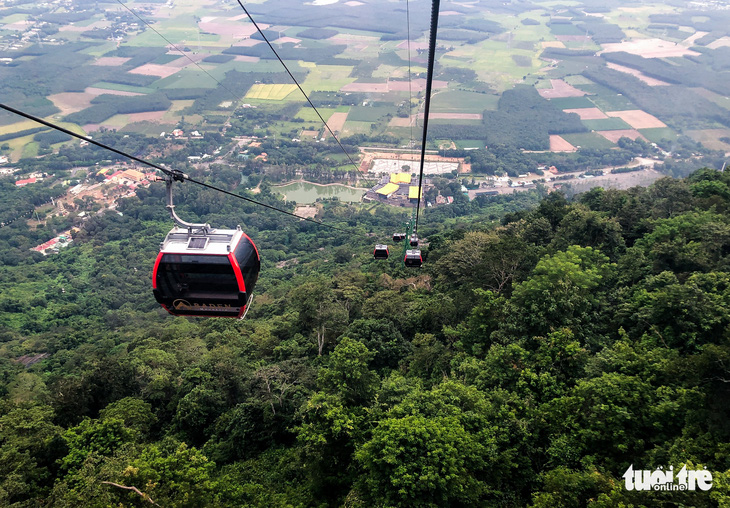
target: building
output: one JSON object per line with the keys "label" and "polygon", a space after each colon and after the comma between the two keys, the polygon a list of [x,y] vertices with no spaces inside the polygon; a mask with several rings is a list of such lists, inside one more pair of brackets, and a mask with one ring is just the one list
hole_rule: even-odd
{"label": "building", "polygon": [[15,183],[16,187],[22,187],[29,184],[36,183],[37,179],[38,178],[32,177],[30,178],[21,180],[17,180]]}

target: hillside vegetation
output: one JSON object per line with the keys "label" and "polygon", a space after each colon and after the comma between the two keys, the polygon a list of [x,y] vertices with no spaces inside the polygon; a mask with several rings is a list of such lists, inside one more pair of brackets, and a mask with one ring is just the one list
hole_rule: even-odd
{"label": "hillside vegetation", "polygon": [[[668,502],[692,506],[721,506],[729,502],[730,465],[725,449],[729,440],[730,318],[730,176],[704,169],[685,180],[662,179],[650,187],[623,191],[594,189],[570,203],[554,192],[526,211],[527,195],[453,204],[453,208],[427,211],[423,230],[430,242],[423,271],[407,271],[394,261],[379,264],[370,259],[368,231],[382,236],[399,227],[401,212],[326,204],[322,218],[349,230],[348,234],[302,223],[280,227],[277,215],[183,185],[180,214],[196,214],[219,225],[239,220],[262,249],[262,273],[251,313],[244,321],[171,318],[155,305],[149,285],[152,262],[167,227],[160,184],[122,202],[123,216],[110,212],[85,221],[73,244],[54,257],[5,257],[0,272],[0,504],[7,506],[193,506],[648,506]],[[710,492],[629,492],[621,477],[632,463],[637,470],[672,466],[711,470],[715,484]],[[6,250],[32,233],[21,220],[0,230]],[[274,199],[264,187],[258,200]]]}

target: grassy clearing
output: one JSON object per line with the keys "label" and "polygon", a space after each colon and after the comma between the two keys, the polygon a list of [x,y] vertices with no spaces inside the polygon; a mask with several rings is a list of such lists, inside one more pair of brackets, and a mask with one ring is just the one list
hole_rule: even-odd
{"label": "grassy clearing", "polygon": [[154,83],[155,87],[159,89],[192,88],[215,88],[219,85],[209,76],[203,72],[198,70],[183,69],[175,74],[166,78],[160,80]]}
{"label": "grassy clearing", "polygon": [[620,118],[616,117],[611,118],[590,120],[582,120],[582,123],[588,128],[592,130],[600,131],[632,129],[630,125]]}
{"label": "grassy clearing", "polygon": [[23,147],[22,152],[21,158],[32,158],[38,156],[40,146],[38,142],[30,141]]}
{"label": "grassy clearing", "polygon": [[703,130],[697,130],[687,131],[686,133],[689,137],[711,149],[727,151],[730,150],[730,143],[721,140],[720,138],[730,138],[730,129],[705,129]]}
{"label": "grassy clearing", "polygon": [[575,133],[573,134],[564,134],[560,136],[563,138],[574,146],[587,149],[603,149],[615,147],[614,143],[613,143],[597,133]]}
{"label": "grassy clearing", "polygon": [[[308,105],[301,108],[294,118],[299,118],[307,122],[312,122],[316,128],[320,127],[321,121],[314,110]],[[337,109],[331,108],[318,108],[318,110],[322,116],[326,121]],[[301,127],[301,124],[298,125]]]}
{"label": "grassy clearing", "polygon": [[485,110],[496,110],[499,97],[496,95],[456,90],[441,92],[433,96],[432,103],[432,112],[475,113],[481,113]]}
{"label": "grassy clearing", "polygon": [[308,62],[306,63],[311,65],[305,65],[305,62],[300,62],[301,66],[309,71],[305,81],[302,84],[302,88],[308,93],[315,91],[338,91],[344,86],[356,80],[349,76],[352,70],[352,66],[327,65],[319,65]]}
{"label": "grassy clearing", "polygon": [[297,89],[296,85],[292,84],[254,84],[247,93],[245,97],[247,99],[256,99],[280,101],[284,100],[286,97]]}

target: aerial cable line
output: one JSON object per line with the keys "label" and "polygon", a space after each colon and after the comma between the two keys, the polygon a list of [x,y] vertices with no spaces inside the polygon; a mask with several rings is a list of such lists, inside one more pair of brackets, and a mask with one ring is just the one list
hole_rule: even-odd
{"label": "aerial cable line", "polygon": [[338,144],[353,166],[358,172],[362,172],[337,137],[323,118],[297,80],[286,65],[264,33],[240,0],[236,0],[257,30],[258,32],[277,58],[309,104],[313,109],[327,130],[332,136]]}
{"label": "aerial cable line", "polygon": [[412,107],[412,97],[413,99],[412,87],[411,52],[410,18],[409,0],[406,0],[407,33],[407,45],[408,67],[408,79],[409,89],[408,110],[408,114],[410,130],[410,143],[409,147],[413,147],[414,141],[413,130]]}
{"label": "aerial cable line", "polygon": [[160,32],[153,27],[153,26],[120,0],[117,0],[118,3],[132,14],[163,39],[172,47],[179,52],[199,69],[216,82],[220,86],[230,93],[234,97],[236,101],[242,101],[243,97],[234,92],[224,85],[222,83],[190,57],[181,49],[167,38]]}
{"label": "aerial cable line", "polygon": [[115,153],[144,165],[151,167],[160,171],[178,181],[187,181],[260,206],[303,220],[310,222],[338,231],[347,232],[345,229],[335,226],[307,217],[301,216],[274,206],[263,203],[236,193],[231,192],[192,178],[188,175],[179,170],[172,170],[127,153],[95,140],[90,137],[78,134],[70,130],[1,103],[0,108],[74,137]]}
{"label": "aerial cable line", "polygon": [[417,231],[420,209],[422,198],[421,194],[422,190],[427,136],[430,105],[435,54],[439,7],[440,7],[440,0],[432,0],[432,7],[429,46],[429,52],[424,113],[423,138],[422,136],[421,154],[420,169],[418,189],[418,197],[414,230]]}

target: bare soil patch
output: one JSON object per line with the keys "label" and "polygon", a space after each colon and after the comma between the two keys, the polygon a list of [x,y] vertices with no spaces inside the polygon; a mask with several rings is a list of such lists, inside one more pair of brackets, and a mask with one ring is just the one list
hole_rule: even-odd
{"label": "bare soil patch", "polygon": [[558,135],[549,135],[550,143],[550,152],[573,152],[577,151],[577,148],[567,141]]}
{"label": "bare soil patch", "polygon": [[622,129],[624,130],[597,131],[597,133],[612,142],[616,144],[621,137],[626,137],[635,140],[639,138],[643,140],[648,142],[648,140],[636,130],[630,129]]}
{"label": "bare soil patch", "polygon": [[353,92],[376,93],[388,93],[388,83],[351,83],[342,87],[340,90],[344,92]]}
{"label": "bare soil patch", "polygon": [[[230,36],[240,38],[249,37],[258,31],[256,27],[249,23],[224,23],[212,21],[201,21],[197,24],[201,30],[211,33],[224,36]],[[259,26],[263,29],[269,28],[270,25],[264,23],[260,23]],[[236,18],[240,19],[240,15],[231,19],[238,21]]]}
{"label": "bare soil patch", "polygon": [[626,111],[605,112],[608,116],[621,118],[623,120],[635,129],[666,127],[664,123],[657,118],[641,110],[628,110]]}
{"label": "bare soil patch", "polygon": [[297,44],[301,42],[301,39],[297,39],[292,37],[288,37],[286,36],[278,39],[274,41],[274,42],[278,44],[291,43]]}
{"label": "bare soil patch", "polygon": [[93,65],[104,66],[120,66],[126,63],[131,58],[123,57],[98,57],[93,63]]}
{"label": "bare soil patch", "polygon": [[62,114],[65,115],[85,109],[91,105],[91,100],[96,96],[91,94],[79,92],[65,92],[48,96],[48,99],[52,101],[56,107],[60,109]]}
{"label": "bare soil patch", "polygon": [[565,44],[561,41],[557,40],[558,41],[543,41],[541,44],[543,48],[553,47],[554,48],[566,48]]}
{"label": "bare soil patch", "polygon": [[725,36],[718,39],[707,45],[708,48],[712,49],[716,49],[725,46],[730,46],[730,36]]}
{"label": "bare soil patch", "polygon": [[237,55],[234,59],[235,61],[246,62],[254,63],[259,61],[260,59],[259,57],[242,55]]}
{"label": "bare soil patch", "polygon": [[691,50],[683,45],[657,38],[651,39],[637,39],[620,43],[611,43],[602,45],[603,49],[600,53],[622,51],[648,58],[682,57],[686,55],[692,55],[696,56],[700,53]]}
{"label": "bare soil patch", "polygon": [[559,41],[566,42],[586,41],[590,40],[590,36],[580,35],[556,35],[556,39]]}
{"label": "bare soil patch", "polygon": [[171,67],[166,65],[152,64],[145,64],[141,66],[131,70],[130,73],[157,76],[161,78],[165,78],[170,76],[178,72],[181,69],[177,67]]}
{"label": "bare soil patch", "polygon": [[646,75],[640,71],[632,68],[609,62],[606,67],[635,76],[643,82],[650,86],[669,86],[670,83],[653,78]]}
{"label": "bare soil patch", "polygon": [[576,109],[564,109],[563,111],[566,113],[573,113],[578,114],[581,120],[588,120],[605,119],[609,117],[598,108],[578,108]]}
{"label": "bare soil patch", "polygon": [[[408,81],[388,81],[388,91],[409,91],[409,86]],[[421,78],[411,81],[411,87],[414,92],[424,91],[426,88],[426,80]],[[433,80],[432,85],[434,89],[441,88],[445,88],[449,85],[447,81],[437,80]]]}
{"label": "bare soil patch", "polygon": [[561,79],[550,79],[552,88],[544,89],[537,89],[538,93],[543,97],[547,99],[570,97],[581,97],[587,94],[587,93],[578,89],[567,83]]}
{"label": "bare soil patch", "polygon": [[415,115],[410,116],[412,117],[394,117],[389,121],[389,126],[394,127],[409,127],[413,122]]}
{"label": "bare soil patch", "polygon": [[[341,132],[345,124],[348,114],[347,112],[336,112],[331,115],[327,121],[327,124],[333,132]],[[325,132],[325,138],[330,132]]]}
{"label": "bare soil patch", "polygon": [[730,129],[705,129],[703,130],[695,130],[687,131],[687,135],[696,141],[701,143],[711,149],[727,151],[730,150],[730,144],[720,140],[720,138],[726,138],[730,137]]}

